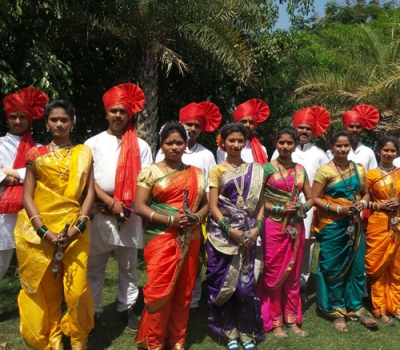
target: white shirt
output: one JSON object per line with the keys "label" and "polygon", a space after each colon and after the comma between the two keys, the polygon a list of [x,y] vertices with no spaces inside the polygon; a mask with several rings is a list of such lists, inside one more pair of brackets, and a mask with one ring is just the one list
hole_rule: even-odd
{"label": "white shirt", "polygon": [[[95,218],[91,221],[90,228],[91,242],[90,255],[97,255],[112,250],[114,246],[121,246],[143,248],[143,238],[142,219],[134,213],[134,201],[130,204],[133,211],[131,219],[124,221],[119,230],[118,229],[115,215],[103,215],[100,211],[101,207],[94,205],[92,212]],[[87,140],[84,144],[91,148],[93,154],[94,176],[96,182],[104,192],[110,195],[114,194],[116,170],[119,154],[121,149],[121,145],[116,137],[105,131]],[[143,140],[138,138],[142,168],[150,165],[153,161],[150,146]]]}
{"label": "white shirt", "polygon": [[[253,163],[254,161],[252,150],[249,139],[245,142],[245,146],[241,151],[241,157],[244,162],[249,163]],[[219,164],[223,162],[226,158],[227,157],[227,153],[218,148],[217,153],[217,163]],[[263,145],[262,148],[264,152],[267,156],[268,159],[268,156],[266,150],[266,149]]]}
{"label": "white shirt", "polygon": [[[202,170],[205,176],[206,181],[207,185],[206,191],[209,192],[208,182],[208,178],[209,174],[211,168],[216,165],[215,159],[213,155],[210,151],[200,144],[196,143],[190,150],[188,148],[185,152],[182,157],[182,162],[185,164],[194,166]],[[155,161],[156,163],[160,162],[164,160],[165,156],[161,149],[157,153]]]}
{"label": "white shirt", "polygon": [[[348,160],[363,165],[366,171],[377,168],[378,165],[376,159],[375,155],[371,148],[368,147],[364,145],[359,141],[355,152],[352,147],[348,155]],[[326,153],[326,154],[329,160],[333,160],[333,155],[330,149]]]}
{"label": "white shirt", "polygon": [[[16,157],[17,151],[21,137],[7,133],[4,137],[0,137],[0,169],[5,168],[12,168]],[[14,228],[17,218],[18,213],[8,213],[6,214],[0,214],[0,250],[6,250],[15,248],[14,239]],[[22,183],[25,177],[26,170],[25,168],[16,169],[21,179]],[[6,178],[6,174],[0,171],[0,182]],[[0,186],[0,195],[2,194],[5,188],[4,186]]]}
{"label": "white shirt", "polygon": [[[315,176],[318,169],[329,162],[328,158],[323,150],[312,143],[308,143],[304,145],[302,150],[299,144],[295,150],[292,154],[292,161],[301,164],[306,170],[311,186],[314,180]],[[313,216],[313,207],[307,213],[307,218],[304,219],[304,223],[306,231],[305,235],[306,239],[310,238],[311,227]],[[272,157],[272,160],[278,158],[279,154],[276,149]],[[303,193],[301,193],[300,198],[304,204],[306,202],[305,197]]]}
{"label": "white shirt", "polygon": [[393,165],[396,167],[400,167],[400,157],[398,157],[393,160]]}

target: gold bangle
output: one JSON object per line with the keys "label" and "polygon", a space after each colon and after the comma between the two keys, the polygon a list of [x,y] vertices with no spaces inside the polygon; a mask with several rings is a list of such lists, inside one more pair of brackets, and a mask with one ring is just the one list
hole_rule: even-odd
{"label": "gold bangle", "polygon": [[32,221],[32,220],[38,217],[42,218],[40,214],[38,214],[33,216],[29,219],[30,221],[31,223]]}
{"label": "gold bangle", "polygon": [[89,216],[82,215],[78,217],[78,219],[82,218],[86,218],[89,222],[90,218]]}
{"label": "gold bangle", "polygon": [[170,226],[172,227],[174,224],[174,216],[172,215],[171,217],[170,215],[171,219]]}
{"label": "gold bangle", "polygon": [[108,206],[111,211],[114,205],[115,201],[114,198],[109,206]]}
{"label": "gold bangle", "polygon": [[79,226],[75,225],[74,226],[78,231],[81,235],[82,233],[82,231],[77,227]]}
{"label": "gold bangle", "polygon": [[149,221],[152,222],[153,222],[153,217],[155,213],[155,211],[154,211],[150,214]]}

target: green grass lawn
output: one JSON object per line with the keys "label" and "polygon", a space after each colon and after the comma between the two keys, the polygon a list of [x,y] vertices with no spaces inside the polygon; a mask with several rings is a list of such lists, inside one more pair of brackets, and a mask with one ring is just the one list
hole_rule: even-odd
{"label": "green grass lawn", "polygon": [[[342,350],[393,349],[400,349],[400,322],[393,327],[381,325],[377,331],[368,330],[356,322],[348,322],[349,333],[341,333],[334,329],[332,322],[326,319],[317,313],[315,295],[315,275],[312,275],[309,288],[310,298],[310,307],[304,312],[303,327],[311,336],[305,340],[289,333],[289,339],[276,339],[270,334],[266,334],[266,340],[259,345],[259,349],[338,349]],[[104,312],[99,330],[89,339],[88,349],[136,349],[134,338],[135,334],[125,329],[119,318],[115,302],[117,279],[117,262],[111,258],[107,267],[105,287],[103,292]],[[26,348],[19,332],[19,318],[16,300],[19,289],[19,284],[16,271],[15,260],[2,283],[0,290],[0,349],[17,350]],[[211,335],[207,328],[206,322],[207,318],[206,307],[206,285],[203,281],[203,293],[199,311],[192,315],[189,322],[187,344],[187,349],[201,349],[210,350],[225,349],[224,342]],[[139,262],[140,288],[145,284],[144,264],[141,258]],[[143,295],[141,293],[135,309],[138,316],[143,308]],[[65,350],[70,349],[67,338],[65,344]]]}

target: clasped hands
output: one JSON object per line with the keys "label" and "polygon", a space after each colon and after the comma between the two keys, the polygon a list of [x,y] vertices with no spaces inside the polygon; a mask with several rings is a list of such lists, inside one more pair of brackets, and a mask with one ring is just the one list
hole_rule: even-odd
{"label": "clasped hands", "polygon": [[[244,246],[248,248],[252,247],[256,241],[258,236],[258,230],[255,228],[245,232],[244,231],[235,229],[231,227],[230,232],[230,236],[237,242],[239,246]],[[250,232],[251,233],[251,237],[246,237],[246,232]]]}

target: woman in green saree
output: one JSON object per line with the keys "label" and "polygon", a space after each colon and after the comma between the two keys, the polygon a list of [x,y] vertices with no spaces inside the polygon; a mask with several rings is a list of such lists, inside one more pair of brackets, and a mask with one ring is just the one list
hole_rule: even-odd
{"label": "woman in green saree", "polygon": [[364,292],[365,256],[365,241],[359,213],[368,206],[369,195],[365,187],[365,169],[360,165],[348,160],[347,156],[350,150],[350,134],[344,130],[338,130],[332,136],[330,144],[334,159],[317,171],[312,189],[317,213],[315,232],[316,238],[320,243],[320,250],[317,274],[317,303],[320,310],[334,320],[335,328],[347,333],[346,319],[358,321],[366,327],[376,327],[378,323],[372,318],[367,316],[363,304],[362,297]]}

